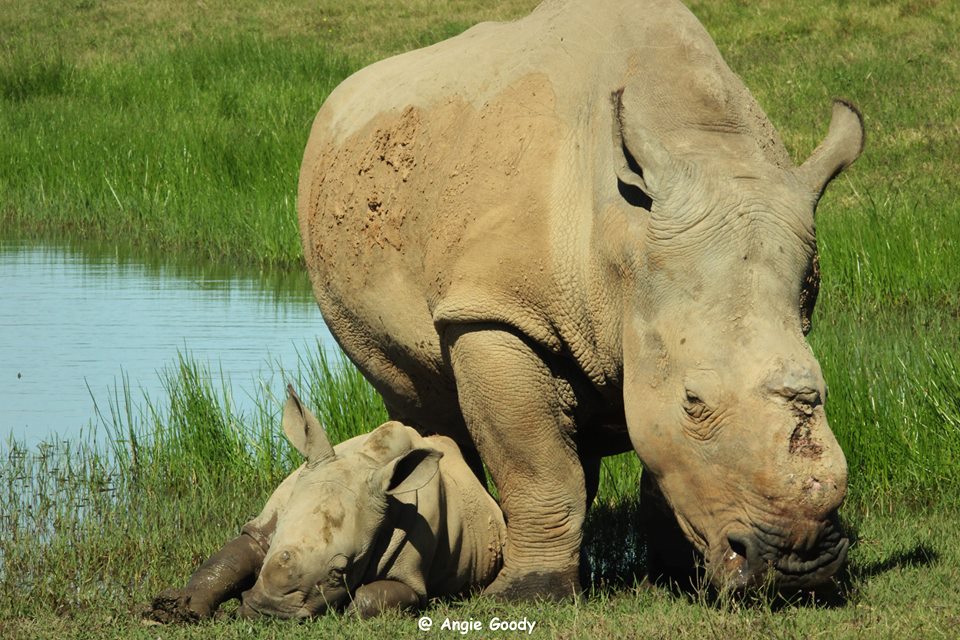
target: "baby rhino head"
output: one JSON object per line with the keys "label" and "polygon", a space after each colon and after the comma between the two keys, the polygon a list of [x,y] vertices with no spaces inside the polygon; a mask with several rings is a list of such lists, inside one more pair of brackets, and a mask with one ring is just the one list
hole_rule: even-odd
{"label": "baby rhino head", "polygon": [[353,440],[356,446],[344,447],[340,456],[336,454],[318,421],[300,402],[292,388],[288,387],[288,397],[283,416],[283,429],[288,439],[308,460],[298,469],[293,491],[286,505],[278,514],[275,532],[259,576],[253,588],[243,594],[242,615],[270,615],[287,618],[316,616],[344,602],[376,563],[377,541],[383,542],[393,528],[388,518],[388,496],[419,490],[438,474],[441,452],[433,449],[415,448],[406,427],[397,422],[388,422],[366,435]]}

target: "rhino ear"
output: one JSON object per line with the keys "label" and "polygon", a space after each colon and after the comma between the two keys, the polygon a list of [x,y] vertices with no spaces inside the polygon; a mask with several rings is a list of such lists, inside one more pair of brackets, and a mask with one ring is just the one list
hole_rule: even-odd
{"label": "rhino ear", "polygon": [[317,419],[302,403],[291,385],[287,385],[288,398],[284,407],[282,421],[283,430],[288,439],[299,452],[306,457],[308,463],[314,464],[334,459],[335,455],[324,430]]}
{"label": "rhino ear", "polygon": [[621,194],[632,204],[649,210],[652,203],[663,190],[673,162],[671,155],[651,131],[640,124],[640,115],[631,109],[628,97],[623,96],[625,90],[621,88],[612,94],[614,116],[613,121],[613,135],[616,173]]}
{"label": "rhino ear", "polygon": [[374,483],[386,495],[394,495],[418,490],[427,484],[439,471],[439,462],[443,455],[440,451],[428,448],[415,448],[396,458],[375,473]]}
{"label": "rhino ear", "polygon": [[813,194],[817,201],[832,179],[857,159],[863,150],[865,136],[862,116],[857,108],[845,100],[838,99],[834,101],[830,126],[826,137],[806,161],[795,171],[798,178]]}

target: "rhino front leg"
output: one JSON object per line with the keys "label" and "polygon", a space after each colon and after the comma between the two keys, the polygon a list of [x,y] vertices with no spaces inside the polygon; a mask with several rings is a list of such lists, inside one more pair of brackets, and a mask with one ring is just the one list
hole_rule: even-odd
{"label": "rhino front leg", "polygon": [[393,580],[380,580],[358,587],[355,592],[351,603],[346,610],[346,614],[355,614],[364,619],[372,618],[390,610],[399,611],[418,611],[422,605],[420,596],[409,586],[401,582]]}
{"label": "rhino front leg", "polygon": [[575,403],[573,391],[565,379],[551,370],[526,338],[508,327],[487,324],[449,327],[447,336],[461,409],[472,437],[497,486],[508,529],[502,570],[485,592],[505,599],[568,598],[580,592],[579,559],[586,505],[586,493],[583,469],[574,442],[575,425],[571,414]]}
{"label": "rhino front leg", "polygon": [[211,617],[221,603],[238,596],[254,584],[265,557],[265,550],[257,540],[246,532],[228,542],[201,565],[193,574],[185,587],[181,589],[167,589],[154,598],[145,616],[156,621],[165,623],[180,622],[192,622]]}

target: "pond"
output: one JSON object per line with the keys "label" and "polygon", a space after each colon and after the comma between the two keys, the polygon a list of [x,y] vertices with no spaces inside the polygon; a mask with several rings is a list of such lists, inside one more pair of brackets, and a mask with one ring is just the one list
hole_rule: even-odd
{"label": "pond", "polygon": [[102,407],[127,378],[134,400],[146,393],[155,399],[163,397],[162,370],[176,365],[179,354],[190,354],[197,362],[210,366],[217,389],[226,382],[238,410],[252,409],[254,390],[263,384],[273,384],[281,368],[296,369],[299,353],[316,352],[318,342],[326,352],[338,350],[312,297],[308,278],[301,272],[275,274],[224,267],[202,267],[151,260],[109,249],[0,244],[0,443],[11,435],[29,445],[56,437],[67,440],[78,436],[95,422],[94,399]]}

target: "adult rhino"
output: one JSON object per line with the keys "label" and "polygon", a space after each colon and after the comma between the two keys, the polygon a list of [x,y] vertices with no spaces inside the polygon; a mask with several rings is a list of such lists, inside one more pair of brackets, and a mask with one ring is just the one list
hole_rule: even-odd
{"label": "adult rhino", "polygon": [[505,530],[502,511],[468,467],[455,444],[444,436],[423,437],[411,428],[393,421],[332,447],[317,419],[302,404],[290,387],[283,415],[283,430],[291,442],[306,458],[306,462],[288,476],[273,493],[259,515],[197,569],[184,588],[167,590],[156,597],[144,615],[158,622],[193,621],[212,616],[223,601],[241,596],[240,616],[251,617],[266,615],[289,618],[307,618],[346,607],[365,618],[389,609],[417,610],[431,597],[463,594],[490,584],[501,566]]}
{"label": "adult rhino", "polygon": [[[862,119],[849,103],[837,101],[826,138],[806,161],[795,167],[766,116],[693,15],[673,0],[554,0],[514,23],[481,24],[450,40],[376,63],[345,80],[329,97],[315,118],[300,173],[298,214],[307,266],[324,319],[342,347],[383,396],[391,416],[426,432],[446,433],[457,441],[479,474],[483,458],[499,491],[508,526],[504,567],[488,591],[505,597],[564,596],[579,588],[578,565],[585,512],[597,488],[600,457],[635,448],[644,466],[645,506],[654,525],[650,554],[661,566],[671,565],[673,544],[685,538],[701,553],[714,582],[746,586],[771,576],[779,585],[804,587],[826,581],[844,561],[848,544],[835,517],[846,490],[846,460],[826,422],[824,378],[805,337],[819,284],[813,210],[829,182],[860,155],[863,143]],[[679,524],[678,540],[663,534]]]}

